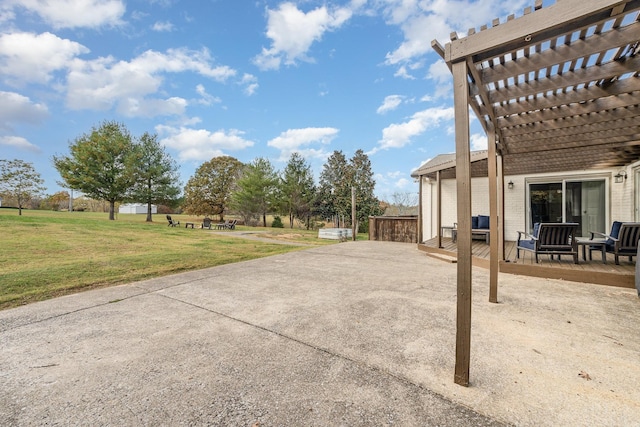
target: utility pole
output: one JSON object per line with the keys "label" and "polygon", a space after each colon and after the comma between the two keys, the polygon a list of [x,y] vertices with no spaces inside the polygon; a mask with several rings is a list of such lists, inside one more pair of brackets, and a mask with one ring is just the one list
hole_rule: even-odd
{"label": "utility pole", "polygon": [[353,185],[351,189],[352,203],[352,240],[356,242],[356,232],[357,228],[356,213],[356,190],[354,186]]}

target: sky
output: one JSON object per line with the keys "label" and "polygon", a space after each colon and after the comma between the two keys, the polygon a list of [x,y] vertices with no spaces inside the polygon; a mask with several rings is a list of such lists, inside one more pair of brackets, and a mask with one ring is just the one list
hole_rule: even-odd
{"label": "sky", "polygon": [[[378,197],[389,202],[395,193],[417,193],[419,187],[409,174],[437,154],[454,152],[452,78],[446,65],[430,46],[434,38],[444,46],[453,30],[464,36],[469,28],[476,28],[513,13],[518,17],[533,0],[353,0],[349,1],[197,0],[0,0],[0,159],[20,159],[31,163],[44,180],[48,195],[65,189],[52,162],[53,155],[69,155],[69,145],[105,121],[120,121],[135,137],[149,131],[159,140],[179,165],[182,186],[202,163],[225,154],[248,164],[258,157],[268,158],[277,170],[282,170],[293,151],[302,154],[318,179],[328,155],[340,149],[348,159],[360,148],[370,157]],[[486,138],[477,120],[471,120],[472,149],[486,149]]]}

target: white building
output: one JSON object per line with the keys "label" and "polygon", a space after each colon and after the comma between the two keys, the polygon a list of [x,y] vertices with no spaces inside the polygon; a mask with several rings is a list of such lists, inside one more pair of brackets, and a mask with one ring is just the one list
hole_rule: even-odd
{"label": "white building", "polygon": [[[122,204],[119,208],[119,213],[124,214],[147,214],[147,204]],[[151,205],[151,211],[152,215],[157,213],[157,205]]]}

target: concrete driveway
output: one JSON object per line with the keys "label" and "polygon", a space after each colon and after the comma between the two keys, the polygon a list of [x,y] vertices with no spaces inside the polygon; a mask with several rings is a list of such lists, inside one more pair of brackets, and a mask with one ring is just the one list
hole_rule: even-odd
{"label": "concrete driveway", "polygon": [[488,272],[475,268],[470,388],[454,385],[456,265],[429,258],[409,244],[362,241],[339,244],[77,294],[0,312],[0,425],[205,425],[254,426],[473,426],[511,424],[525,426],[640,426],[640,302],[634,290],[506,275],[500,275],[499,304],[488,304]]}

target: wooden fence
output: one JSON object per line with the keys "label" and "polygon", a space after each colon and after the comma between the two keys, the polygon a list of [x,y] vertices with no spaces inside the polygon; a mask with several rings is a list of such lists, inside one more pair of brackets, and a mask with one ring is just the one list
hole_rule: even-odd
{"label": "wooden fence", "polygon": [[369,217],[369,240],[401,242],[412,243],[417,243],[418,229],[418,215],[410,216],[387,216]]}

